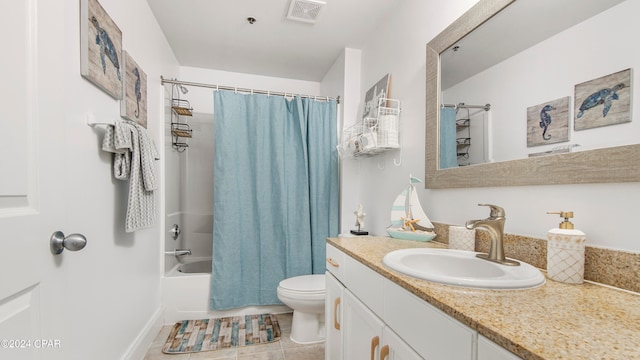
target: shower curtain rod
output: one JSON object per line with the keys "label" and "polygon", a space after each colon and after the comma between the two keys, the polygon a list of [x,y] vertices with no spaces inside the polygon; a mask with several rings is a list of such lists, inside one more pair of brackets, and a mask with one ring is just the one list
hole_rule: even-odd
{"label": "shower curtain rod", "polygon": [[463,103],[456,104],[442,104],[441,107],[443,108],[445,107],[457,109],[460,108],[478,108],[486,110],[484,111],[489,111],[491,106],[490,104],[480,105],[465,105],[464,103]]}
{"label": "shower curtain rod", "polygon": [[304,97],[317,100],[321,100],[323,99],[327,101],[332,100],[336,100],[337,104],[340,104],[340,96],[334,98],[326,96],[305,95],[299,94],[275,91],[271,91],[251,89],[227,86],[192,82],[182,81],[175,79],[166,79],[161,75],[161,84],[171,84],[191,86],[199,87],[210,88],[217,90],[226,90],[237,91],[254,94],[262,94],[280,96],[297,96]]}

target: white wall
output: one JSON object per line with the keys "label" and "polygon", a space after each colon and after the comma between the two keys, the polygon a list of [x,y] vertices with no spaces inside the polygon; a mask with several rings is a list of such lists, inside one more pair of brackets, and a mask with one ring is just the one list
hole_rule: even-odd
{"label": "white wall", "polygon": [[[321,91],[323,95],[340,96],[341,100],[338,109],[338,142],[341,141],[342,130],[355,122],[357,117],[360,106],[360,99],[361,51],[356,49],[346,48],[344,50],[336,60],[321,82]],[[343,207],[343,204],[352,204],[358,201],[360,194],[358,186],[354,176],[357,175],[352,166],[344,166],[345,162],[341,160],[340,165],[340,233],[348,233],[350,227],[354,223],[351,209]]]}
{"label": "white wall", "polygon": [[[460,0],[453,3],[433,0],[406,0],[388,18],[362,49],[362,99],[366,90],[386,73],[391,73],[393,77],[392,97],[402,100],[401,126],[402,166],[395,167],[390,160],[393,154],[345,163],[344,167],[351,166],[355,173],[343,180],[357,185],[362,191],[361,199],[367,214],[367,229],[374,234],[383,235],[388,224],[391,204],[406,183],[409,172],[420,177],[424,176],[425,114],[425,45],[445,27],[475,4],[475,0]],[[427,213],[433,221],[455,224],[461,224],[470,219],[485,218],[488,214],[487,209],[478,207],[477,203],[493,203],[504,207],[507,213],[506,232],[544,238],[549,228],[557,227],[558,221],[554,216],[546,215],[546,211],[571,210],[576,213],[575,226],[587,233],[587,244],[634,251],[640,251],[640,244],[635,239],[633,227],[640,190],[640,184],[635,183],[619,184],[570,185],[430,190],[421,190],[419,195]],[[343,203],[343,209],[354,209],[357,205],[355,200],[353,204]],[[634,22],[631,18],[616,23]]]}
{"label": "white wall", "polygon": [[[124,221],[127,203],[128,183],[112,179],[112,156],[100,150],[105,127],[92,128],[86,125],[86,114],[90,113],[99,121],[107,121],[119,117],[120,103],[80,76],[79,0],[66,0],[54,5],[64,15],[56,21],[59,25],[45,30],[55,34],[61,54],[66,58],[64,68],[49,69],[67,74],[64,83],[49,85],[58,90],[67,112],[65,118],[50,118],[64,127],[69,141],[65,145],[65,156],[60,161],[60,173],[51,176],[64,176],[66,184],[64,194],[68,231],[85,233],[88,240],[87,248],[67,258],[69,289],[67,294],[72,317],[69,321],[72,343],[62,345],[72,353],[71,359],[119,359],[125,357],[139,358],[158,329],[154,327],[160,315],[160,267],[162,190],[157,191],[156,226],[131,233],[124,233]],[[101,4],[123,33],[123,47],[147,74],[148,130],[162,154],[163,88],[160,83],[160,75],[175,76],[180,68],[145,0],[100,0]],[[41,6],[37,16],[48,16],[45,6]],[[163,169],[161,160],[157,168],[161,173]]]}

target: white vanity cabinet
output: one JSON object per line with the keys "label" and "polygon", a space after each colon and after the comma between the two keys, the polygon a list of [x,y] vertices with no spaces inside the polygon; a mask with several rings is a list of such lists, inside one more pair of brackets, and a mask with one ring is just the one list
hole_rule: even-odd
{"label": "white vanity cabinet", "polygon": [[517,357],[484,337],[478,336],[477,332],[453,318],[366,266],[331,245],[327,245],[327,282],[326,319],[327,337],[325,347],[325,360],[354,360],[361,359],[384,360],[513,360]]}
{"label": "white vanity cabinet", "polygon": [[343,337],[342,333],[343,329],[342,325],[343,321],[342,311],[343,307],[344,285],[341,283],[344,270],[344,254],[331,245],[327,245],[326,252],[326,288],[325,311],[325,327],[326,331],[325,348],[325,360],[343,360]]}
{"label": "white vanity cabinet", "polygon": [[349,290],[345,290],[344,297],[343,314],[344,324],[343,343],[344,359],[402,360],[423,360],[418,354],[396,334],[376,315],[353,295]]}
{"label": "white vanity cabinet", "polygon": [[512,353],[501,347],[495,343],[479,334],[478,339],[477,360],[519,360],[520,358]]}
{"label": "white vanity cabinet", "polygon": [[342,351],[343,344],[342,339],[342,328],[343,319],[342,313],[343,305],[344,287],[328,270],[326,273],[326,289],[325,312],[325,327],[326,331],[325,350],[325,360],[343,360]]}

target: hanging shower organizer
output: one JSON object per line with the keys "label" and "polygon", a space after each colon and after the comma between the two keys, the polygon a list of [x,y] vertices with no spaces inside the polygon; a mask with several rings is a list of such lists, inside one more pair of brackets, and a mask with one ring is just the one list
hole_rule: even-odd
{"label": "hanging shower organizer", "polygon": [[171,102],[172,111],[171,116],[172,147],[179,152],[184,152],[189,145],[184,139],[192,137],[192,130],[186,122],[182,122],[182,117],[190,117],[193,115],[191,106],[189,101],[177,98],[173,98]]}
{"label": "hanging shower organizer", "polygon": [[[469,152],[471,144],[471,130],[470,113],[469,108],[466,108],[466,117],[460,118],[456,117],[456,135],[457,158],[458,166],[464,166],[469,165]],[[458,110],[461,108],[456,108],[456,116],[458,115]],[[460,105],[464,105],[462,102]]]}
{"label": "hanging shower organizer", "polygon": [[377,155],[387,151],[400,148],[399,139],[400,105],[400,101],[396,99],[380,98],[377,106],[376,117],[366,117],[362,120],[344,130],[341,144],[337,147],[342,158],[352,158],[367,157]]}

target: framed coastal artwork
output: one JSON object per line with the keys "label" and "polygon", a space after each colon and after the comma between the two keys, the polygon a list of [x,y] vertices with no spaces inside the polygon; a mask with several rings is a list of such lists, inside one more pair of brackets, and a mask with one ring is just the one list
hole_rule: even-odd
{"label": "framed coastal artwork", "polygon": [[632,69],[627,69],[618,72],[575,85],[574,124],[575,131],[610,125],[625,123],[631,121],[631,105],[630,107]]}
{"label": "framed coastal artwork", "polygon": [[81,64],[81,75],[118,101],[122,99],[123,89],[122,85],[123,81],[122,54],[122,33],[97,0],[80,0]]}
{"label": "framed coastal artwork", "polygon": [[377,117],[377,108],[380,98],[390,98],[390,90],[391,78],[390,74],[387,74],[377,82],[367,91],[365,95],[363,115],[363,119],[367,117]]}
{"label": "framed coastal artwork", "polygon": [[543,145],[569,141],[569,122],[570,96],[546,102],[527,108],[527,147],[539,146]]}
{"label": "framed coastal artwork", "polygon": [[126,119],[133,121],[146,128],[147,126],[147,76],[133,59],[127,51],[123,51],[122,56],[122,68],[124,69],[123,82],[123,98],[121,101],[121,116]]}

